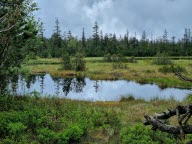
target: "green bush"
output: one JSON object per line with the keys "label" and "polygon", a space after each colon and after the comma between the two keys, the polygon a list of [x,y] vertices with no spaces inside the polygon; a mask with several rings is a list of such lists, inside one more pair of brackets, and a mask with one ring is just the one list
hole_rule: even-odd
{"label": "green bush", "polygon": [[122,63],[123,62],[116,62],[112,64],[113,69],[128,69],[128,66],[127,65]]}
{"label": "green bush", "polygon": [[28,63],[30,59],[31,60],[36,60],[37,58],[34,52],[29,53],[31,54],[26,55],[25,60],[24,58],[24,63]]}
{"label": "green bush", "polygon": [[82,71],[86,70],[86,61],[84,59],[84,55],[81,53],[76,53],[74,59],[72,61],[72,65],[74,70],[77,71]]}
{"label": "green bush", "polygon": [[158,131],[153,131],[147,128],[142,124],[136,124],[135,126],[124,128],[121,131],[121,135],[122,143],[125,144],[175,144],[177,141],[172,135]]}
{"label": "green bush", "polygon": [[133,56],[129,58],[128,61],[130,63],[137,63],[137,59]]}
{"label": "green bush", "polygon": [[68,128],[63,130],[63,131],[59,133],[59,139],[58,143],[61,143],[66,144],[64,143],[68,144],[66,143],[78,142],[81,137],[82,137],[85,132],[85,129],[81,126],[83,125],[77,124],[70,124]]}
{"label": "green bush", "polygon": [[42,128],[38,130],[37,131],[37,137],[40,143],[44,143],[49,144],[55,143],[57,140],[57,136],[55,132],[47,128]]}
{"label": "green bush", "polygon": [[[162,73],[166,73],[164,74],[169,73],[173,73],[173,70],[171,66],[164,66],[158,69],[158,71]],[[174,71],[181,72],[186,72],[186,69],[184,67],[178,66],[174,68],[176,70]]]}
{"label": "green bush", "polygon": [[71,58],[67,52],[65,52],[62,57],[62,64],[61,69],[68,70],[82,71],[86,70],[86,61],[84,59],[84,55],[81,53],[77,52],[73,58]]}
{"label": "green bush", "polygon": [[9,132],[9,136],[12,137],[15,141],[19,141],[17,140],[22,139],[21,137],[25,134],[25,131],[27,127],[22,123],[20,122],[12,123],[12,122],[8,124],[7,127]]}
{"label": "green bush", "polygon": [[165,53],[158,53],[154,59],[152,63],[158,65],[170,65],[171,64],[171,60],[167,54]]}
{"label": "green bush", "polygon": [[115,54],[111,55],[109,52],[108,54],[104,55],[103,61],[106,62],[127,62],[128,61],[126,57],[121,54]]}
{"label": "green bush", "polygon": [[111,54],[109,53],[105,55],[104,54],[103,61],[106,62],[111,62],[112,61],[111,58]]}
{"label": "green bush", "polygon": [[63,52],[65,53],[62,55],[62,69],[67,70],[72,70],[71,58],[67,52]]}

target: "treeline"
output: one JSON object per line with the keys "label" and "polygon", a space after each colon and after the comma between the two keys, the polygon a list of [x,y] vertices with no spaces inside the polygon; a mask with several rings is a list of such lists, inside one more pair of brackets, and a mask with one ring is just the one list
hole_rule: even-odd
{"label": "treeline", "polygon": [[116,34],[103,34],[103,33],[96,21],[93,30],[93,36],[86,38],[84,27],[82,31],[82,35],[81,39],[76,38],[78,37],[73,36],[71,31],[65,32],[62,36],[60,28],[59,21],[60,20],[56,19],[55,24],[55,28],[54,32],[50,38],[44,38],[42,29],[39,35],[39,43],[36,39],[34,44],[32,46],[33,50],[29,52],[34,52],[31,54],[37,55],[41,57],[49,58],[62,57],[63,52],[67,52],[70,55],[74,55],[78,52],[84,53],[85,56],[92,57],[97,57],[104,56],[108,54],[120,54],[126,56],[136,56],[141,57],[154,56],[158,53],[165,53],[171,56],[192,56],[192,37],[190,34],[190,29],[185,29],[184,34],[179,40],[176,40],[174,36],[170,39],[168,39],[168,33],[165,29],[163,36],[161,36],[157,39],[148,38],[145,30],[143,32],[140,40],[135,36],[129,36],[129,31],[123,36],[117,37]]}

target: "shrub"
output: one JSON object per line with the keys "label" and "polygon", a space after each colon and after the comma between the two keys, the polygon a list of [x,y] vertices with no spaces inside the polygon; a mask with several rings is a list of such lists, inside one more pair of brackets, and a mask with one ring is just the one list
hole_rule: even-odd
{"label": "shrub", "polygon": [[130,63],[137,63],[137,59],[133,56],[129,58],[128,61]]}
{"label": "shrub", "polygon": [[68,53],[67,52],[64,52],[63,56],[62,54],[62,69],[67,70],[72,70],[71,59]]}
{"label": "shrub", "polygon": [[109,53],[105,55],[104,54],[103,61],[106,62],[111,62],[111,54]]}
{"label": "shrub", "polygon": [[27,128],[23,123],[19,122],[15,123],[10,123],[8,124],[8,128],[10,136],[12,135],[13,136],[15,140],[20,138],[24,133],[26,128]]}
{"label": "shrub", "polygon": [[[172,73],[173,71],[172,67],[170,66],[164,66],[158,69],[158,71],[162,73],[166,73],[164,74],[168,73]],[[178,66],[174,68],[176,70],[174,71],[181,72],[186,72],[186,69],[184,67]]]}
{"label": "shrub", "polygon": [[167,54],[165,53],[159,53],[155,56],[157,57],[153,60],[153,64],[162,65],[167,65],[171,64],[171,60]]}
{"label": "shrub", "polygon": [[113,63],[112,67],[114,68],[112,69],[128,69],[128,66],[127,65],[122,63],[123,62],[115,62],[117,63]]}
{"label": "shrub", "polygon": [[121,135],[122,143],[125,144],[157,144],[172,144],[176,143],[176,139],[170,134],[165,133],[158,131],[156,131],[156,132],[146,128],[143,124],[136,124],[135,126],[124,128],[121,131]]}
{"label": "shrub", "polygon": [[57,141],[57,136],[55,132],[47,128],[42,128],[38,130],[37,131],[37,137],[39,141],[39,142],[48,144],[48,143],[52,144],[50,143],[55,143],[56,139]]}
{"label": "shrub", "polygon": [[31,60],[36,60],[38,58],[34,55],[36,54],[32,52],[30,54],[26,55],[25,60],[24,58],[24,63],[28,63],[30,59]]}
{"label": "shrub", "polygon": [[71,58],[67,52],[65,52],[62,57],[62,69],[67,70],[83,71],[86,70],[86,61],[84,60],[84,56],[83,54],[78,52],[78,53],[75,54],[74,58]]}
{"label": "shrub", "polygon": [[70,124],[68,128],[59,133],[59,142],[57,143],[65,143],[78,142],[79,140],[85,132],[84,127],[83,129],[82,125],[78,124]]}
{"label": "shrub", "polygon": [[72,62],[73,69],[77,71],[82,71],[86,70],[86,61],[84,59],[84,55],[81,53],[76,53],[76,54]]}
{"label": "shrub", "polygon": [[120,102],[125,102],[134,101],[135,100],[134,96],[131,96],[127,97],[122,97],[120,100]]}
{"label": "shrub", "polygon": [[126,57],[119,53],[120,54],[114,54],[112,55],[109,53],[105,55],[103,59],[105,63],[106,62],[127,62],[128,61]]}

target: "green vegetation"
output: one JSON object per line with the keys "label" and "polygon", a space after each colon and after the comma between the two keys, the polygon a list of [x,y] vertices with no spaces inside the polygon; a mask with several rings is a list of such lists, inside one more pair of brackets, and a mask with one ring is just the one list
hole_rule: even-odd
{"label": "green vegetation", "polygon": [[35,41],[38,44],[36,36],[38,32],[39,26],[38,22],[35,21],[33,14],[34,11],[37,10],[37,6],[33,1],[29,0],[22,1],[16,0],[18,1],[12,0],[2,0],[0,5],[1,9],[0,14],[0,75],[6,74],[8,73],[10,68],[12,69],[14,67],[19,67],[26,55],[30,54],[31,57],[34,54],[30,44]]}
{"label": "green vegetation", "polygon": [[160,131],[153,132],[152,130],[146,129],[147,128],[143,125],[141,124],[137,124],[131,127],[127,127],[122,129],[121,133],[122,143],[125,144],[174,144],[178,143],[176,137],[174,137],[174,135],[169,134],[160,132]]}
{"label": "green vegetation", "polygon": [[[161,67],[157,70],[160,72],[161,72],[165,74],[169,73],[173,73],[173,68],[170,66],[165,66]],[[187,72],[185,68],[185,67],[178,66],[174,68],[175,70],[176,71],[182,73],[186,73]]]}
{"label": "green vegetation", "polygon": [[86,61],[84,59],[84,55],[81,53],[76,53],[74,57],[70,57],[68,53],[66,52],[65,52],[62,58],[62,66],[61,70],[69,70],[80,71],[84,71],[86,68]]}
{"label": "green vegetation", "polygon": [[[63,61],[60,59],[43,59],[39,58],[35,60],[30,60],[29,63],[23,65],[20,71],[28,72],[33,74],[40,73],[50,73],[51,75],[58,76],[75,76],[73,75],[82,76],[86,76],[92,78],[90,79],[102,80],[125,79],[130,80],[134,80],[141,83],[155,83],[163,87],[174,87],[191,88],[192,84],[188,82],[184,82],[182,81],[171,72],[172,71],[170,67],[171,66],[166,66],[153,64],[153,59],[151,58],[146,58],[141,60],[138,58],[133,58],[137,60],[137,63],[123,62],[104,62],[102,57],[93,57],[91,58],[85,58],[86,64],[86,70],[84,71],[66,70],[59,70]],[[176,69],[180,71],[181,72],[185,72],[185,76],[190,76],[191,70],[191,60],[186,60],[180,59],[178,60],[172,60],[172,61],[175,65]],[[133,59],[132,57],[130,58],[125,58],[128,59]]]}
{"label": "green vegetation", "polygon": [[84,59],[84,55],[81,53],[76,53],[73,60],[72,61],[73,69],[76,71],[82,71],[86,70],[86,61]]}
{"label": "green vegetation", "polygon": [[156,56],[156,57],[153,61],[154,64],[161,65],[170,65],[171,64],[171,60],[167,54],[165,53],[158,53]]}
{"label": "green vegetation", "polygon": [[[168,65],[174,63],[175,67],[178,72],[184,72],[187,77],[191,77],[191,68],[192,42],[190,33],[190,29],[185,29],[184,37],[176,42],[174,36],[172,40],[168,40],[166,29],[163,36],[153,40],[146,37],[146,32],[144,31],[140,40],[135,36],[129,36],[128,31],[123,37],[117,38],[116,34],[104,34],[100,30],[97,21],[93,28],[93,36],[87,39],[83,27],[82,38],[78,39],[70,30],[62,36],[61,33],[59,19],[56,17],[54,33],[49,38],[45,38],[43,33],[43,27],[35,19],[33,12],[38,10],[37,5],[31,0],[1,0],[0,5],[0,86],[0,144],[25,143],[39,144],[43,143],[50,144],[54,143],[58,144],[77,143],[121,143],[125,144],[134,143],[153,143],[162,144],[181,143],[177,135],[171,135],[158,131],[154,132],[149,127],[145,127],[141,124],[144,120],[143,115],[146,114],[153,115],[154,112],[161,112],[168,108],[186,104],[191,104],[192,100],[191,96],[181,103],[171,99],[167,101],[155,99],[148,102],[141,100],[136,100],[131,96],[128,98],[122,98],[120,102],[91,102],[73,101],[56,97],[41,97],[36,91],[29,96],[23,96],[9,95],[6,89],[10,80],[14,82],[18,80],[18,73],[28,74],[45,73],[49,73],[55,76],[86,76],[92,79],[106,79],[110,80],[119,79],[123,79],[134,80],[141,83],[156,83],[162,87],[175,87],[192,88],[192,83],[180,81],[173,73],[171,69]],[[178,123],[177,119],[173,118],[167,122],[177,125]],[[190,141],[192,135],[186,136],[186,142]],[[13,84],[11,89],[16,89],[17,86]],[[179,58],[182,56],[187,56],[185,60]],[[173,56],[172,61],[168,55]],[[28,80],[33,78],[28,77]]]}
{"label": "green vegetation", "polygon": [[[142,123],[144,119],[143,114],[153,114],[154,112],[161,112],[165,110],[165,107],[170,108],[182,103],[171,99],[167,101],[163,100],[153,100],[149,102],[141,100],[135,100],[132,98],[125,99],[121,102],[99,102],[91,103],[93,102],[73,101],[56,97],[48,98],[42,98],[39,94],[34,94],[34,96],[0,96],[0,101],[1,105],[0,110],[0,143],[73,143],[121,143],[125,144],[132,143],[141,143],[174,144],[179,143],[178,137],[158,131],[152,131],[150,126],[146,128]],[[192,100],[190,95],[182,104],[189,104]],[[177,118],[169,120],[170,123],[177,124]],[[186,141],[190,140],[191,135],[187,135]]]}
{"label": "green vegetation", "polygon": [[62,66],[61,66],[63,70],[72,70],[72,67],[71,58],[67,52],[65,52],[62,57]]}
{"label": "green vegetation", "polygon": [[130,36],[128,30],[124,36],[119,37],[115,34],[107,34],[103,33],[99,26],[99,25],[96,21],[93,27],[93,32],[92,37],[87,38],[85,32],[87,28],[83,28],[82,33],[82,38],[77,38],[70,29],[68,32],[61,32],[60,24],[58,18],[56,18],[55,23],[55,28],[53,33],[51,37],[46,39],[42,40],[44,50],[41,45],[34,43],[34,47],[39,47],[39,49],[35,49],[34,51],[36,55],[42,58],[61,58],[63,54],[63,51],[67,51],[70,56],[74,56],[77,51],[85,54],[85,56],[92,57],[105,57],[105,61],[110,61],[108,55],[113,55],[120,54],[124,56],[145,57],[151,57],[155,56],[159,53],[166,53],[171,56],[192,56],[192,44],[190,32],[190,29],[184,29],[184,35],[178,38],[181,40],[176,40],[174,36],[170,40],[167,35],[169,33],[165,30],[163,34],[156,39],[149,38],[146,34],[148,32],[144,31],[141,36],[141,39],[139,39],[135,36]]}

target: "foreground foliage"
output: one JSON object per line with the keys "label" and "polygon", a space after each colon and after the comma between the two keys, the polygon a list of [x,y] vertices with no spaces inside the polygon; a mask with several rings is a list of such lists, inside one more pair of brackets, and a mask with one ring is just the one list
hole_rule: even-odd
{"label": "foreground foliage", "polygon": [[33,12],[37,10],[37,5],[31,0],[2,0],[0,4],[1,11],[0,12],[0,55],[1,59],[0,60],[0,74],[7,73],[8,73],[9,69],[13,67],[18,67],[21,63],[27,53],[26,51],[30,51],[25,46],[29,46],[29,42],[33,40],[37,34],[38,32],[38,24],[34,19]]}
{"label": "foreground foliage", "polygon": [[[143,120],[143,110],[152,113],[154,108],[159,109],[171,104],[176,106],[178,103],[174,101],[167,102],[165,101],[155,101],[147,102],[139,100],[129,99],[125,102],[111,102],[103,103],[99,102],[95,103],[88,102],[74,101],[57,98],[42,98],[37,94],[31,97],[27,96],[1,96],[0,99],[0,143],[65,143],[126,143],[144,143],[171,144],[180,143],[176,135],[170,135],[159,131],[155,132],[147,128],[141,124]],[[137,111],[133,116],[133,112],[137,109]],[[155,106],[161,104],[161,106],[157,107]],[[186,139],[189,141],[190,136]]]}

